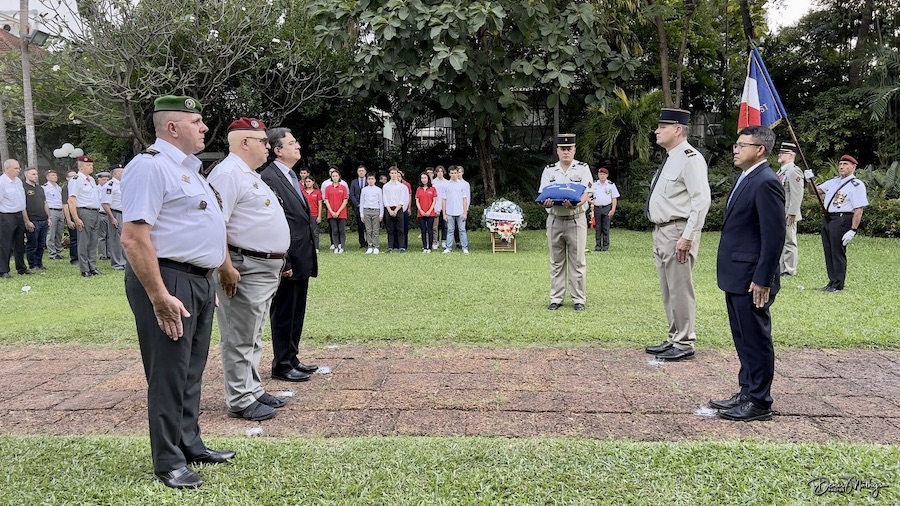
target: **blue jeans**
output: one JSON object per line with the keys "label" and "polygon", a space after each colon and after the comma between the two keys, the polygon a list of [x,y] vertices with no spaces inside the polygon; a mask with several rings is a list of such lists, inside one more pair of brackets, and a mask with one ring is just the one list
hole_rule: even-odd
{"label": "blue jeans", "polygon": [[48,220],[33,220],[34,230],[31,232],[26,232],[26,257],[30,268],[43,267],[42,259],[44,250],[46,247],[46,239],[49,228]]}
{"label": "blue jeans", "polygon": [[454,236],[457,229],[459,230],[460,242],[462,249],[468,249],[468,243],[466,230],[465,226],[466,224],[461,215],[457,216],[447,215],[447,240],[446,249],[451,250],[452,251],[454,244]]}

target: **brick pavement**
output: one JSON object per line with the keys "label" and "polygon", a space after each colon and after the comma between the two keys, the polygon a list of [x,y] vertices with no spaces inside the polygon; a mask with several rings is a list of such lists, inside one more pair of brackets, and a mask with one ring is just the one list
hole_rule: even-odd
{"label": "brick pavement", "polygon": [[[522,349],[463,347],[353,346],[304,349],[308,361],[331,367],[331,374],[315,374],[311,382],[294,384],[269,379],[267,370],[262,371],[270,392],[293,391],[295,395],[275,419],[257,423],[227,418],[222,401],[221,367],[217,349],[211,350],[203,387],[201,426],[206,435],[240,435],[255,427],[270,436],[445,435],[566,436],[663,441],[749,438],[778,441],[844,441],[900,443],[900,351],[798,349],[778,351],[773,393],[777,417],[769,422],[737,423],[719,419],[703,408],[710,397],[723,398],[734,392],[738,364],[733,352],[701,350],[692,362],[654,364],[652,357],[638,350],[530,348]],[[138,351],[54,346],[1,347],[0,355],[0,433],[93,434],[146,434],[146,386]],[[271,350],[264,350],[263,363],[270,361]]]}

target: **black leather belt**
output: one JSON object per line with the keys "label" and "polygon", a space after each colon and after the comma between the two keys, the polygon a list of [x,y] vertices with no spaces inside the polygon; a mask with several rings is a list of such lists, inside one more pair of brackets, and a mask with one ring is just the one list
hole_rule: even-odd
{"label": "black leather belt", "polygon": [[111,211],[113,212],[122,213],[122,211],[117,209],[112,209],[111,207]]}
{"label": "black leather belt", "polygon": [[674,219],[667,222],[661,223],[656,225],[657,227],[661,227],[670,225],[683,222],[685,222],[688,220],[685,218],[677,218],[679,219]]}
{"label": "black leather belt", "polygon": [[836,213],[829,213],[829,217],[835,217],[850,216],[854,214],[851,212],[840,212]]}
{"label": "black leather belt", "polygon": [[97,208],[79,207],[76,209],[88,210],[95,211],[99,211],[99,209]]}
{"label": "black leather belt", "polygon": [[20,210],[19,212],[4,212],[0,213],[0,214],[11,215],[20,215],[22,214]]}
{"label": "black leather belt", "polygon": [[182,262],[162,258],[158,260],[160,267],[164,267],[173,269],[188,273],[189,274],[208,277],[213,273],[213,269],[209,269]]}
{"label": "black leather belt", "polygon": [[62,211],[62,208],[48,208],[51,210],[58,211]]}
{"label": "black leather belt", "polygon": [[270,253],[258,252],[240,248],[232,245],[228,245],[228,249],[233,252],[246,256],[265,259],[283,259],[286,253]]}

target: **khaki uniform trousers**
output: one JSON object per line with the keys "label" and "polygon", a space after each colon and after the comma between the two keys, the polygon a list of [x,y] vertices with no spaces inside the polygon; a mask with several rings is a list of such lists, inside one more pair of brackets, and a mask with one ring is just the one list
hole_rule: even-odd
{"label": "khaki uniform trousers", "polygon": [[686,222],[682,220],[655,226],[652,233],[653,239],[653,249],[663,303],[669,326],[667,339],[677,348],[683,350],[692,350],[696,339],[695,329],[696,317],[695,296],[691,272],[699,250],[699,237],[693,242],[686,263],[678,262],[675,252],[676,243],[683,233]]}
{"label": "khaki uniform trousers", "polygon": [[245,409],[255,402],[264,392],[259,371],[262,348],[261,339],[266,317],[279,282],[284,259],[262,259],[229,252],[233,265],[241,275],[234,297],[227,297],[216,276],[216,291],[219,302],[217,313],[220,335],[220,347],[225,387],[226,407],[234,412]]}
{"label": "khaki uniform trousers", "polygon": [[798,255],[797,232],[797,223],[796,221],[790,226],[786,226],[786,232],[784,248],[780,260],[780,269],[779,274],[784,273],[791,275],[797,275],[798,269]]}
{"label": "khaki uniform trousers", "polygon": [[586,262],[585,253],[587,233],[587,224],[585,212],[579,212],[572,216],[557,216],[551,213],[547,216],[546,225],[547,235],[550,253],[550,303],[562,304],[566,290],[566,281],[568,280],[572,302],[584,304],[586,299]]}

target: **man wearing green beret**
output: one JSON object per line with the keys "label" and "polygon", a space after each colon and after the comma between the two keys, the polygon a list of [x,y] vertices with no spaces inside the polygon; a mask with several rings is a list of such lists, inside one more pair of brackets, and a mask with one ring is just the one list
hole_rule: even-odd
{"label": "man wearing green beret", "polygon": [[210,450],[201,440],[199,424],[201,381],[208,354],[215,304],[215,289],[212,272],[224,262],[226,251],[225,223],[217,195],[200,173],[202,162],[194,155],[204,149],[205,133],[209,130],[202,120],[200,103],[190,96],[164,96],[155,100],[153,118],[156,141],[127,165],[121,180],[123,225],[121,243],[127,255],[125,278],[126,295],[134,315],[148,388],[148,420],[155,477],[167,486],[179,489],[200,487],[204,481],[187,465],[199,463],[224,463],[234,457],[234,452]]}

